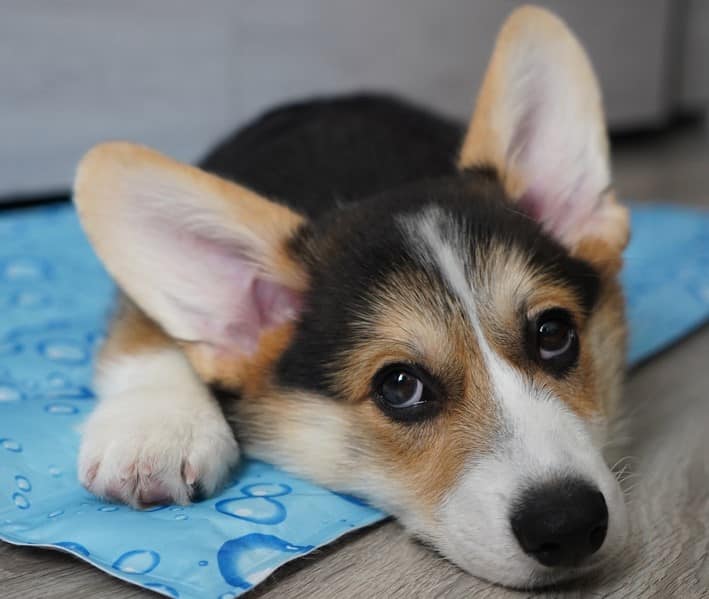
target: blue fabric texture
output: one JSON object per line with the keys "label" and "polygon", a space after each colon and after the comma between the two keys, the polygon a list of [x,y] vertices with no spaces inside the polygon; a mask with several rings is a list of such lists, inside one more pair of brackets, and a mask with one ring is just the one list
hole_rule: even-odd
{"label": "blue fabric texture", "polygon": [[[91,387],[91,354],[99,344],[114,288],[88,245],[71,207],[61,206],[10,212],[0,216],[0,509],[0,539],[11,543],[49,547],[66,551],[122,579],[174,598],[233,597],[251,588],[284,563],[328,543],[346,533],[387,517],[361,502],[295,478],[267,464],[247,459],[229,486],[217,497],[188,507],[162,506],[144,512],[100,501],[81,488],[76,479],[77,428],[96,402]],[[709,319],[709,214],[659,205],[633,208],[633,240],[627,251],[623,283],[627,293],[631,330],[630,363],[638,363]]]}

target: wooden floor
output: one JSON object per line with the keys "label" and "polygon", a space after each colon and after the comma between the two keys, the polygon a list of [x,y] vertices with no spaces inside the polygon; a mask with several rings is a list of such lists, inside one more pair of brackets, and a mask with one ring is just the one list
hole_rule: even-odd
{"label": "wooden floor", "polygon": [[[632,457],[633,475],[627,480],[633,525],[630,548],[622,560],[592,579],[534,597],[627,597],[690,598],[709,597],[709,326],[704,328],[629,374],[626,399],[632,414],[632,439],[626,453]],[[300,597],[347,598],[510,597],[525,597],[531,594],[507,591],[475,579],[408,538],[396,523],[388,522],[367,531],[359,532],[285,567],[249,595],[250,599],[286,599]],[[663,200],[709,207],[709,141],[706,131],[695,123],[667,134],[625,138],[615,144],[616,185],[622,197],[644,201]],[[44,550],[14,547],[0,544],[0,596],[4,599],[51,598],[124,598],[156,596],[106,575],[66,555]]]}

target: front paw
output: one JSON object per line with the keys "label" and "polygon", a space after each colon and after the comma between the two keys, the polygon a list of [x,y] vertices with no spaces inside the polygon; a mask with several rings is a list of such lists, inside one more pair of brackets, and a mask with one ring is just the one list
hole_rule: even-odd
{"label": "front paw", "polygon": [[188,504],[193,498],[211,496],[224,481],[238,461],[239,451],[231,430],[220,411],[212,409],[171,409],[161,402],[167,408],[159,412],[146,408],[154,398],[146,398],[143,402],[129,401],[122,405],[100,404],[85,424],[79,458],[79,478],[82,485],[98,496],[139,507],[167,503]]}

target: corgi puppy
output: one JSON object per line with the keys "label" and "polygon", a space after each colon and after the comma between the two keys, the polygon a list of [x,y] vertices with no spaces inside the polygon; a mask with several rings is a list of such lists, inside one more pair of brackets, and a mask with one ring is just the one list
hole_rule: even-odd
{"label": "corgi puppy", "polygon": [[558,18],[540,8],[522,7],[503,24],[468,129],[392,98],[367,96],[312,101],[273,110],[223,143],[196,169],[143,147],[121,142],[101,144],[82,158],[75,181],[75,204],[92,245],[122,291],[122,300],[97,363],[96,388],[101,400],[85,425],[79,459],[80,482],[95,494],[138,507],[161,502],[186,503],[215,493],[237,462],[240,450],[338,491],[359,495],[397,518],[410,532],[470,573],[503,585],[529,588],[572,578],[595,568],[621,550],[628,529],[623,493],[602,455],[622,387],[625,340],[624,306],[618,275],[629,234],[627,211],[614,199],[599,87],[581,45]]}

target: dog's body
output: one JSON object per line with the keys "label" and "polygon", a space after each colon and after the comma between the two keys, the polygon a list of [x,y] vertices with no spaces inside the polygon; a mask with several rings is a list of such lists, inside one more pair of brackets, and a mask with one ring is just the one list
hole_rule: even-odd
{"label": "dog's body", "polygon": [[235,135],[206,158],[201,167],[235,184],[129,144],[107,144],[86,156],[77,174],[76,201],[85,227],[101,257],[126,294],[99,361],[97,387],[102,402],[87,423],[80,458],[81,481],[95,493],[139,506],[162,501],[188,502],[198,492],[212,494],[238,460],[237,439],[250,453],[342,491],[358,494],[396,515],[408,529],[469,571],[503,584],[530,587],[586,572],[620,549],[626,529],[622,492],[600,455],[619,397],[625,338],[622,298],[616,277],[627,236],[627,215],[610,193],[605,136],[597,87],[584,53],[559,20],[538,9],[517,10],[503,29],[469,130],[385,96],[364,96],[306,103],[275,110]]}

